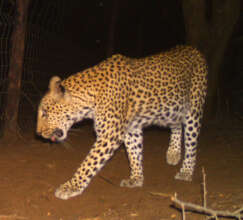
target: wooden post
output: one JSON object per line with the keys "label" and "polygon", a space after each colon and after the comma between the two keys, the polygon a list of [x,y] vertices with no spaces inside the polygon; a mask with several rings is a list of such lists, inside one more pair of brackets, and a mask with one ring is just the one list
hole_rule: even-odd
{"label": "wooden post", "polygon": [[5,121],[3,133],[3,137],[11,140],[12,138],[17,136],[18,128],[18,122],[17,124],[19,106],[21,90],[21,81],[23,68],[25,47],[25,43],[27,23],[28,9],[30,0],[16,0],[16,12],[15,23],[11,38],[10,61],[9,71],[8,76],[8,81],[7,96],[5,110]]}

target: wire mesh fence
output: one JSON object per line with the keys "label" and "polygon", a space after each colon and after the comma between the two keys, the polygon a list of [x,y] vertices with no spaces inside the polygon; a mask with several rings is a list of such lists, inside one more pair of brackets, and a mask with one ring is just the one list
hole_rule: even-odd
{"label": "wire mesh fence", "polygon": [[[52,74],[41,68],[41,56],[43,50],[46,46],[45,40],[48,35],[58,35],[62,30],[63,26],[64,0],[56,1],[48,0],[50,1],[32,0],[29,8],[27,29],[26,38],[26,44],[24,58],[24,62],[21,85],[21,97],[19,107],[18,123],[21,130],[25,130],[32,129],[35,125],[35,121],[38,102],[45,87],[43,85],[46,80]],[[11,34],[15,25],[16,7],[16,0],[0,0],[0,132],[2,132],[3,125],[5,117],[4,114],[4,110],[7,94],[6,94],[8,82],[8,74],[10,57],[11,39]]]}

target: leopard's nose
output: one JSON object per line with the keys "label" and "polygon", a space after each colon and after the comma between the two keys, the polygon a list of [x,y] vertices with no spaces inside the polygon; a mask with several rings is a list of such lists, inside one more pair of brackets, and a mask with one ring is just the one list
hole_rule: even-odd
{"label": "leopard's nose", "polygon": [[53,135],[59,138],[61,138],[64,134],[63,130],[58,128],[56,128],[53,133]]}

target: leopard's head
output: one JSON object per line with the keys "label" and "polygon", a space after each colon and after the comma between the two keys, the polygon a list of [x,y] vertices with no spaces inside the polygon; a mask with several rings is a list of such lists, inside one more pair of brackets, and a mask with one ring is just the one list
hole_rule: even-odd
{"label": "leopard's head", "polygon": [[67,133],[71,126],[78,120],[79,116],[80,108],[77,103],[75,103],[74,99],[71,94],[61,83],[61,78],[55,76],[50,79],[49,85],[49,89],[48,91],[41,100],[38,109],[37,123],[37,127],[36,131],[38,135],[42,136],[44,138],[49,139],[53,141],[62,141],[67,137]]}

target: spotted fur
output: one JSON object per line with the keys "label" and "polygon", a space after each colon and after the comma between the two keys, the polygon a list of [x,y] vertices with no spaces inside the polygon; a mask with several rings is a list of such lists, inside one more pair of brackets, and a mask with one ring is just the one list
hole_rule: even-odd
{"label": "spotted fur", "polygon": [[190,181],[195,167],[197,146],[206,93],[207,81],[207,66],[204,58],[199,51],[189,46],[177,46],[176,48],[151,56],[138,59],[130,58],[117,54],[90,68],[72,75],[63,81],[56,76],[51,79],[49,85],[49,90],[42,99],[39,105],[37,125],[37,133],[45,138],[55,141],[63,141],[67,136],[67,132],[74,123],[86,118],[92,118],[94,122],[94,127],[97,135],[97,139],[86,157],[71,179],[57,189],[55,195],[62,200],[81,194],[91,180],[112,156],[121,143],[125,144],[131,170],[129,178],[121,181],[120,186],[125,187],[138,187],[143,185],[143,130],[144,126],[155,125],[169,127],[171,131],[169,146],[166,157],[168,164],[174,165],[178,164],[181,158],[181,149],[182,139],[184,140],[185,152],[181,168],[174,178]]}

